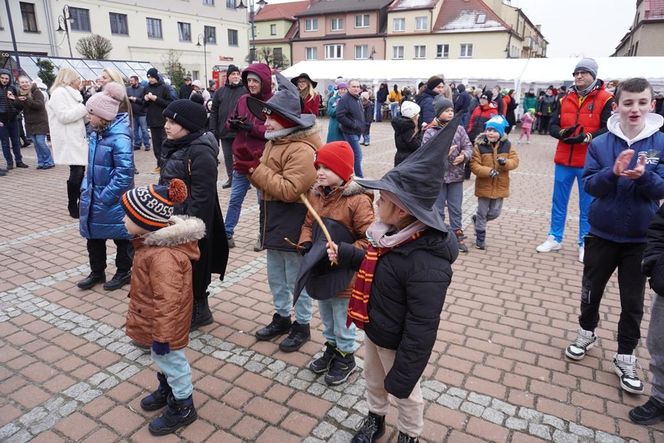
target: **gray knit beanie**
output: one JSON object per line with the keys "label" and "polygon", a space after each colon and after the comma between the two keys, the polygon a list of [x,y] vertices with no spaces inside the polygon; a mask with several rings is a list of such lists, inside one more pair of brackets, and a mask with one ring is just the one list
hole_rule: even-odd
{"label": "gray knit beanie", "polygon": [[597,62],[591,58],[584,58],[578,62],[573,72],[584,71],[589,72],[595,80],[597,78],[598,66]]}

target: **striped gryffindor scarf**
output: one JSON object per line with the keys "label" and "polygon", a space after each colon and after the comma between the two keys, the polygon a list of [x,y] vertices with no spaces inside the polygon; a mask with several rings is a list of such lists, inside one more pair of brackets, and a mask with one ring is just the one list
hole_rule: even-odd
{"label": "striped gryffindor scarf", "polygon": [[356,275],[356,280],[351,295],[347,312],[347,321],[346,326],[349,327],[353,322],[359,329],[364,329],[364,325],[369,322],[368,311],[368,304],[375,270],[377,266],[380,257],[390,252],[394,247],[398,247],[417,239],[422,235],[423,231],[421,230],[415,232],[393,247],[375,247],[370,244],[358,271]]}

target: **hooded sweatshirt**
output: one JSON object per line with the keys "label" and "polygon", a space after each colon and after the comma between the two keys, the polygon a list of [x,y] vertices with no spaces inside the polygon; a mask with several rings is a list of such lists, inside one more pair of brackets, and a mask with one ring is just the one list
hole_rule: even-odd
{"label": "hooded sweatshirt", "polygon": [[[607,122],[608,132],[591,141],[586,158],[583,174],[584,191],[594,197],[589,213],[590,234],[616,243],[645,243],[648,226],[659,207],[659,200],[664,198],[664,134],[658,131],[664,121],[664,117],[649,112],[645,118],[645,127],[636,137],[630,140],[625,136],[620,128],[619,114],[612,115]],[[635,180],[615,175],[613,171],[615,160],[622,151],[629,148],[633,149],[635,153],[627,169],[635,169],[640,152],[647,156],[644,175]]]}

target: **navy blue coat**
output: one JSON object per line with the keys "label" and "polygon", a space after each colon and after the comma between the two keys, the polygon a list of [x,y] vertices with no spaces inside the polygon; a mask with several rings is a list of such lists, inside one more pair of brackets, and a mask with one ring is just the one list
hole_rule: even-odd
{"label": "navy blue coat", "polygon": [[364,111],[359,96],[353,96],[349,91],[337,102],[336,117],[342,133],[347,134],[361,135],[364,131],[365,127]]}
{"label": "navy blue coat", "polygon": [[88,165],[85,178],[82,184],[80,200],[80,233],[84,238],[93,239],[129,239],[130,237],[124,226],[123,219],[125,214],[120,203],[122,195],[128,190],[134,187],[134,164],[132,143],[130,133],[128,114],[121,113],[100,136],[94,131],[89,135],[89,146]]}
{"label": "navy blue coat", "polygon": [[432,122],[435,117],[436,117],[435,112],[433,105],[433,100],[438,94],[432,90],[426,88],[418,97],[416,103],[421,107],[420,117],[418,123],[420,127],[425,123],[427,124]]}
{"label": "navy blue coat", "polygon": [[648,226],[659,208],[659,200],[664,198],[664,133],[656,132],[648,138],[633,143],[631,147],[636,152],[628,169],[633,169],[638,159],[638,153],[644,151],[648,153],[648,157],[645,174],[637,180],[616,176],[613,172],[614,163],[619,153],[628,148],[627,142],[608,131],[592,141],[587,152],[583,174],[584,190],[593,197],[589,212],[590,234],[616,243],[645,243]]}

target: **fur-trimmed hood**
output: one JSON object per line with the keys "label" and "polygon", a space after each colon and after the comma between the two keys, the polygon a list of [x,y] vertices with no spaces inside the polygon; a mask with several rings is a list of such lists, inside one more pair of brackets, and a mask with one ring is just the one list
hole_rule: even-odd
{"label": "fur-trimmed hood", "polygon": [[[165,247],[172,247],[190,244],[188,243],[196,242],[205,236],[205,223],[199,218],[181,215],[182,216],[173,216],[169,219],[173,222],[173,224],[150,233],[144,236],[144,245],[148,246]],[[185,248],[179,248],[184,250]]]}
{"label": "fur-trimmed hood", "polygon": [[[367,194],[373,199],[373,192],[364,188],[358,184],[354,180],[350,180],[350,181],[335,189],[331,193],[327,194],[327,197],[338,195],[340,197],[349,197],[354,195]],[[314,195],[321,196],[325,197],[326,196],[322,186],[317,184],[312,187],[312,192]]]}
{"label": "fur-trimmed hood", "polygon": [[271,140],[276,144],[288,143],[303,140],[310,137],[315,134],[320,135],[320,127],[318,123],[315,123],[314,125],[308,128],[299,129],[274,139]]}

